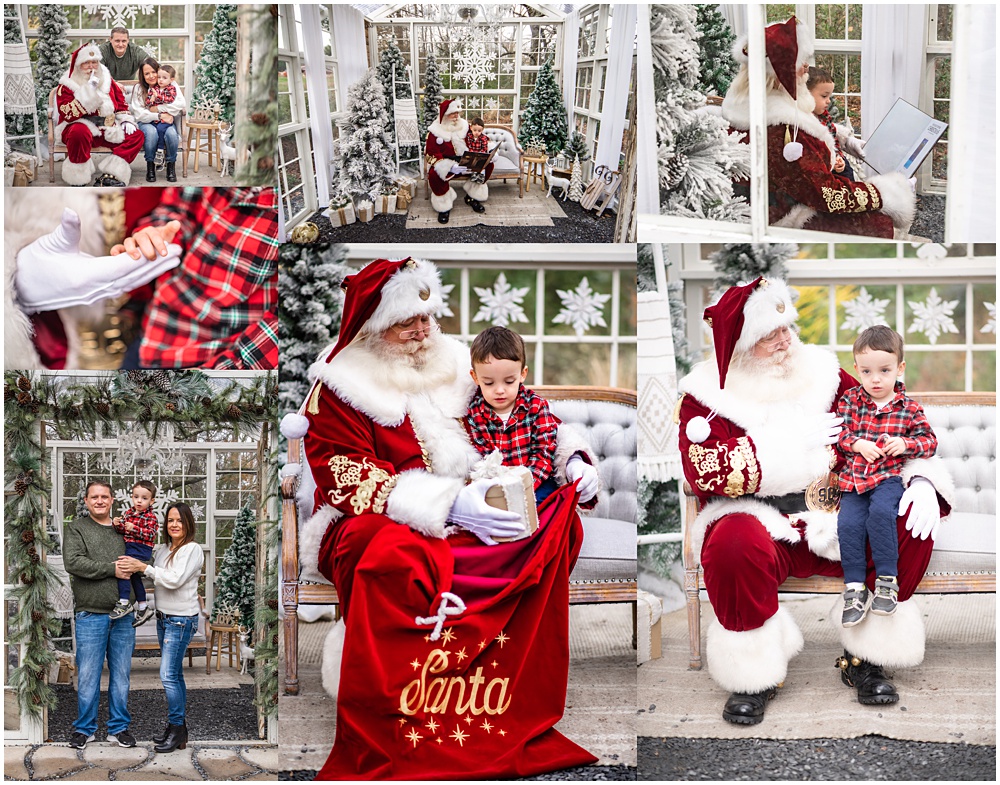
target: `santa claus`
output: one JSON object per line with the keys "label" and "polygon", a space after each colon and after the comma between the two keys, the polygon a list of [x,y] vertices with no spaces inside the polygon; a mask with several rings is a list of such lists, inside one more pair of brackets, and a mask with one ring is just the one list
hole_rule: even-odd
{"label": "santa claus", "polygon": [[91,153],[95,147],[110,149],[112,155],[102,156],[96,167],[101,173],[94,185],[121,187],[128,184],[131,176],[131,163],[143,148],[144,135],[138,131],[120,86],[113,81],[108,70],[101,62],[101,53],[97,46],[88,44],[73,52],[68,72],[60,79],[56,92],[56,100],[58,117],[55,131],[56,141],[66,144],[68,152],[61,168],[62,179],[69,185],[80,186],[89,184],[94,178],[95,166]]}
{"label": "santa claus", "polygon": [[307,465],[284,469],[305,474],[302,486],[315,513],[303,524],[299,544],[304,576],[318,571],[336,586],[344,622],[336,624],[324,650],[323,684],[337,699],[336,740],[318,779],[491,779],[527,776],[596,760],[553,728],[563,713],[568,671],[568,575],[582,542],[577,503],[597,495],[597,475],[580,443],[561,427],[555,464],[561,487],[538,507],[539,531],[517,542],[496,542],[524,530],[518,515],[485,504],[486,479],[467,484],[472,466],[480,459],[461,423],[473,391],[468,348],[439,332],[433,317],[445,304],[439,273],[429,261],[377,260],[347,279],[343,320],[337,345],[325,351],[309,371],[314,383],[300,414],[285,417],[281,431],[288,437],[302,437]]}
{"label": "santa claus", "polygon": [[[708,595],[716,615],[706,639],[709,673],[730,695],[722,714],[728,722],[754,725],[762,720],[766,705],[786,677],[788,662],[803,648],[803,638],[790,613],[778,603],[778,589],[787,577],[842,576],[837,535],[838,486],[832,472],[840,461],[833,450],[842,422],[833,412],[842,393],[859,383],[840,368],[835,354],[822,348],[800,343],[794,330],[797,315],[790,290],[782,281],[759,278],[749,285],[732,287],[704,313],[715,343],[715,358],[699,364],[680,382],[679,441],[685,478],[703,506],[692,526]],[[918,666],[925,652],[921,615],[912,596],[930,561],[935,526],[949,511],[954,486],[938,458],[909,460],[902,471],[906,488],[899,507],[899,604],[894,616],[869,616],[855,627],[840,627],[840,613],[832,613],[845,651],[839,662],[844,683],[855,688],[861,704],[896,703],[899,694],[882,669]],[[866,580],[871,590],[876,577],[870,556]]]}
{"label": "santa claus", "polygon": [[[469,132],[469,123],[461,115],[463,107],[460,99],[447,99],[440,104],[438,119],[429,126],[425,149],[428,168],[427,177],[431,192],[431,205],[439,212],[439,223],[447,223],[456,195],[448,182],[456,176],[465,174],[467,170],[456,164],[467,149],[466,137]],[[477,213],[486,212],[482,202],[487,201],[489,193],[487,183],[495,167],[491,161],[481,173],[474,173],[464,185],[465,201]]]}
{"label": "santa claus", "polygon": [[[811,34],[793,17],[786,22],[772,24],[765,27],[767,148],[769,219],[770,225],[888,238],[907,231],[914,217],[915,195],[907,178],[899,173],[882,174],[865,181],[854,181],[832,171],[837,157],[835,140],[827,127],[814,115],[815,101],[806,87],[808,60],[814,55]],[[750,113],[749,75],[747,61],[747,39],[745,35],[734,44],[734,55],[742,65],[723,102],[721,111],[733,130],[740,132],[744,142],[749,143]],[[735,188],[735,194],[750,197],[749,181],[740,181]]]}

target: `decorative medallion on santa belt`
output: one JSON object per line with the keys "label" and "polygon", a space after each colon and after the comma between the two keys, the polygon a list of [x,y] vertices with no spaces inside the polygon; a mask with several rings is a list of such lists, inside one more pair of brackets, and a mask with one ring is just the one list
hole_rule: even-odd
{"label": "decorative medallion on santa belt", "polygon": [[838,476],[832,472],[828,472],[810,484],[805,492],[805,501],[807,509],[828,512],[834,512],[839,509],[840,495]]}
{"label": "decorative medallion on santa belt", "polygon": [[104,118],[104,123],[105,127],[114,127],[116,119],[114,114],[110,114]]}

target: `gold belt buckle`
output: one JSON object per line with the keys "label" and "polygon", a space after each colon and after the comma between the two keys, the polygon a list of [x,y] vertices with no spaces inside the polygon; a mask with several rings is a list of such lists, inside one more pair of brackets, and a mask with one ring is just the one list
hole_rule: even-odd
{"label": "gold belt buckle", "polygon": [[806,490],[805,495],[806,506],[810,510],[829,512],[835,512],[839,509],[840,493],[838,477],[835,473],[827,472],[821,477],[811,483]]}
{"label": "gold belt buckle", "polygon": [[105,127],[113,127],[115,124],[115,115],[111,114],[104,118],[104,123]]}

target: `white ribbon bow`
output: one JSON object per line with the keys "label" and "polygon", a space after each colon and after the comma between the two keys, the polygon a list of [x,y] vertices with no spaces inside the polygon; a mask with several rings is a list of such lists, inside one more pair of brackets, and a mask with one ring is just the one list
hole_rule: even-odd
{"label": "white ribbon bow", "polygon": [[[466,610],[466,605],[460,597],[450,592],[441,592],[441,599],[436,615],[427,617],[415,616],[415,623],[419,625],[426,625],[435,624],[434,629],[429,636],[432,641],[437,641],[441,636],[442,628],[447,616],[458,616]],[[455,603],[450,606],[449,601]]]}

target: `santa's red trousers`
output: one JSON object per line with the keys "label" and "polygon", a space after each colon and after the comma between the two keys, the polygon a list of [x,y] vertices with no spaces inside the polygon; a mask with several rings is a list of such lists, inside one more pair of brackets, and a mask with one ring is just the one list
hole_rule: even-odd
{"label": "santa's red trousers", "polygon": [[85,123],[71,123],[62,130],[62,141],[66,146],[69,161],[76,164],[84,163],[91,157],[92,147],[109,148],[113,154],[123,159],[128,163],[132,163],[144,146],[144,136],[141,132],[137,131],[125,136],[124,140],[116,145],[104,140],[103,129],[100,136],[94,136],[91,129]]}
{"label": "santa's red trousers", "polygon": [[[596,758],[552,728],[564,711],[569,659],[568,577],[582,542],[582,528],[576,509],[578,495],[573,486],[562,487],[545,500],[539,510],[539,530],[529,539],[487,547],[465,531],[445,539],[428,538],[379,514],[345,518],[329,528],[319,551],[319,569],[336,585],[347,624],[342,658],[334,749],[316,779],[409,780],[492,779],[522,777],[595,762]],[[445,591],[460,597],[466,610],[446,617],[438,639],[433,639],[434,623],[425,619],[437,615]]]}
{"label": "santa's red trousers", "polygon": [[[745,513],[735,513],[722,517],[709,527],[703,544],[701,557],[706,589],[714,611],[721,625],[728,630],[741,632],[759,628],[778,611],[778,588],[788,577],[807,578],[815,575],[843,577],[842,564],[818,556],[810,551],[804,539],[794,544],[774,540],[757,518]],[[899,547],[899,602],[908,600],[925,573],[931,556],[934,541],[915,539],[905,528],[905,517],[898,517],[897,524]],[[867,586],[873,592],[876,575],[870,549],[867,545]]]}
{"label": "santa's red trousers", "polygon": [[[450,187],[450,180],[446,180],[440,177],[433,168],[429,168],[427,175],[428,180],[432,193],[438,196],[446,194]],[[489,180],[495,167],[494,163],[490,162],[484,169],[487,182]]]}

